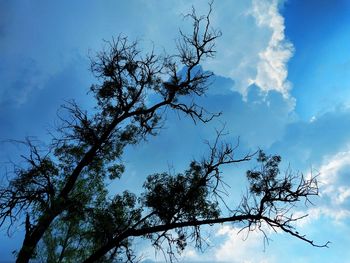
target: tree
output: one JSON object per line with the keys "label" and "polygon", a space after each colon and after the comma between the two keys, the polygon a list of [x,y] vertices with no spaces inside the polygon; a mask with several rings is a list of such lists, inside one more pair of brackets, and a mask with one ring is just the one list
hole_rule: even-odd
{"label": "tree", "polygon": [[[245,224],[248,229],[261,229],[263,223],[317,246],[314,242],[297,232],[293,225],[296,220],[289,212],[293,205],[303,199],[308,203],[309,197],[319,194],[315,176],[308,179],[290,172],[281,175],[278,165],[282,159],[278,156],[269,156],[261,151],[237,159],[234,155],[235,146],[221,142],[222,131],[218,131],[217,138],[209,147],[208,157],[200,161],[193,161],[184,173],[177,174],[161,173],[150,175],[144,184],[144,193],[139,197],[128,191],[113,196],[109,195],[106,179],[117,180],[123,175],[124,167],[121,158],[124,149],[127,145],[140,143],[149,136],[156,135],[163,121],[165,111],[172,110],[181,112],[195,121],[207,122],[219,115],[210,113],[195,103],[195,98],[204,95],[212,73],[202,71],[198,67],[202,61],[215,55],[215,41],[222,33],[210,27],[210,16],[212,9],[211,3],[207,16],[197,16],[194,9],[187,17],[193,21],[193,30],[189,35],[181,31],[177,45],[178,55],[156,55],[154,51],[144,55],[138,48],[138,43],[121,36],[107,43],[107,48],[98,54],[91,64],[91,69],[100,82],[89,88],[96,101],[96,107],[90,112],[83,110],[73,100],[63,107],[70,115],[61,119],[61,123],[48,146],[44,147],[38,142],[28,139],[23,142],[29,149],[25,167],[16,166],[14,174],[0,190],[0,227],[10,227],[24,220],[25,237],[17,256],[17,263],[27,262],[34,258],[49,262],[113,262],[117,260],[134,261],[132,246],[133,237],[141,237],[150,240],[155,247],[161,247],[165,241],[168,245],[168,254],[171,259],[174,254],[173,248],[182,251],[191,240],[201,248],[201,226],[228,222]],[[260,165],[256,170],[248,171],[249,194],[243,197],[240,205],[234,208],[226,206],[221,196],[222,181],[221,166],[250,160],[256,155]],[[183,74],[179,74],[180,69],[184,69]],[[150,102],[150,94],[154,97]]]}

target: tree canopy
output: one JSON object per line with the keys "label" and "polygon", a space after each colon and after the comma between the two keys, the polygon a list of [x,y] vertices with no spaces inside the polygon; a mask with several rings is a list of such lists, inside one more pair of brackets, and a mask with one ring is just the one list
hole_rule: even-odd
{"label": "tree canopy", "polygon": [[[149,241],[154,247],[164,249],[166,255],[171,259],[191,242],[200,248],[202,244],[201,226],[223,223],[240,223],[241,228],[260,229],[264,223],[273,229],[279,229],[314,246],[319,246],[296,230],[293,223],[302,217],[295,218],[290,211],[298,201],[309,202],[309,198],[319,194],[316,177],[307,178],[289,171],[282,173],[279,168],[281,157],[276,155],[270,156],[261,151],[238,158],[233,154],[237,146],[222,141],[222,129],[217,132],[216,140],[208,146],[209,152],[206,158],[192,161],[183,173],[173,174],[162,172],[149,175],[143,185],[144,191],[139,197],[127,189],[112,196],[106,180],[119,180],[125,168],[121,158],[126,145],[140,144],[150,136],[156,136],[162,125],[166,111],[178,111],[198,122],[206,123],[221,114],[212,114],[196,103],[196,98],[203,96],[210,82],[211,72],[200,71],[199,66],[203,60],[213,58],[215,54],[215,41],[222,33],[211,27],[210,20],[212,9],[210,4],[208,15],[198,16],[194,9],[185,17],[192,21],[192,31],[188,34],[180,30],[176,54],[157,54],[153,51],[145,53],[140,50],[137,42],[129,41],[127,37],[120,36],[107,43],[105,50],[101,51],[91,60],[91,69],[98,81],[89,89],[97,104],[92,111],[86,111],[72,101],[63,106],[69,117],[60,117],[60,125],[52,135],[52,141],[45,146],[29,138],[21,142],[28,146],[29,154],[24,157],[26,165],[16,166],[7,183],[0,186],[0,226],[4,228],[23,223],[25,234],[22,246],[17,254],[17,262],[22,263],[34,259],[44,262],[134,262],[135,256],[132,245],[134,238],[141,237]],[[237,207],[229,207],[222,198],[223,184],[222,166],[251,160],[256,157],[259,165],[246,173],[250,188]]]}

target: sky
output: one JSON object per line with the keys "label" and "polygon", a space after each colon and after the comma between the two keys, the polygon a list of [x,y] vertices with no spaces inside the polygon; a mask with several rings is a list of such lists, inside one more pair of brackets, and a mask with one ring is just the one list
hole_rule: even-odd
{"label": "sky", "polygon": [[[189,246],[179,262],[257,262],[264,263],[287,262],[350,262],[350,252],[347,245],[350,241],[350,8],[350,0],[216,0],[211,24],[221,29],[223,35],[216,44],[217,54],[215,58],[202,64],[203,69],[212,71],[216,76],[206,96],[199,101],[212,111],[223,111],[223,116],[207,125],[195,124],[185,117],[170,114],[160,135],[127,150],[124,157],[127,169],[121,183],[111,186],[112,191],[118,192],[122,185],[136,192],[141,191],[142,183],[148,174],[172,169],[181,172],[192,159],[206,155],[204,141],[215,137],[215,129],[224,124],[229,134],[226,139],[234,142],[240,137],[238,155],[261,148],[268,153],[281,155],[284,167],[290,166],[294,171],[306,174],[319,173],[320,197],[314,200],[314,206],[296,207],[295,213],[308,214],[307,218],[298,223],[299,232],[321,244],[331,240],[329,248],[316,248],[283,233],[269,233],[272,240],[265,248],[261,233],[238,233],[239,227],[231,224],[207,229],[209,247],[202,253]],[[0,140],[20,139],[26,136],[35,136],[44,141],[49,139],[47,130],[54,126],[59,106],[69,99],[76,99],[79,104],[88,108],[94,103],[86,93],[91,84],[96,82],[89,70],[89,56],[102,49],[104,41],[121,34],[137,40],[145,51],[154,45],[156,51],[174,52],[179,27],[190,29],[182,17],[193,5],[199,13],[205,13],[208,6],[206,1],[197,0],[189,1],[180,0],[158,1],[154,0],[58,1],[0,0]],[[230,203],[237,203],[246,186],[244,172],[251,164],[244,164],[224,169],[225,180],[231,185]],[[9,239],[4,231],[0,231],[0,259],[11,259],[11,252],[21,245],[22,232],[20,226]],[[7,160],[17,160],[23,149],[0,142],[0,172],[4,175]],[[138,248],[144,259],[162,261],[161,253],[155,255],[152,246],[140,241]]]}

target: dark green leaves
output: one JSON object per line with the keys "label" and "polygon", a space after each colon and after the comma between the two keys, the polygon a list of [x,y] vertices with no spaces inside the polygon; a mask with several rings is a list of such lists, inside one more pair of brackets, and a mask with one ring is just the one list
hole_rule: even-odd
{"label": "dark green leaves", "polygon": [[125,169],[124,165],[120,164],[115,164],[109,167],[108,168],[109,175],[109,179],[113,180],[115,179],[119,179],[123,173],[124,173]]}
{"label": "dark green leaves", "polygon": [[163,222],[167,223],[186,220],[193,220],[201,218],[216,218],[219,214],[217,203],[210,200],[209,191],[207,187],[207,183],[205,177],[204,170],[197,162],[192,162],[189,170],[186,171],[185,174],[178,174],[173,176],[166,173],[158,174],[154,174],[148,177],[146,182],[144,185],[146,191],[144,195],[144,202],[146,206],[151,208]]}
{"label": "dark green leaves", "polygon": [[279,167],[278,167],[281,161],[281,156],[268,156],[263,152],[259,150],[257,160],[260,166],[255,170],[248,170],[246,174],[248,179],[250,183],[250,191],[256,195],[260,195],[269,191],[270,191],[270,188],[275,187],[277,183],[277,177],[280,172]]}

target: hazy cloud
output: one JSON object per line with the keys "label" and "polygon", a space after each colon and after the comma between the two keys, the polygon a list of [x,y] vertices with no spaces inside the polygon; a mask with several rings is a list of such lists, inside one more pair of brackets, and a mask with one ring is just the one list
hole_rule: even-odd
{"label": "hazy cloud", "polygon": [[241,229],[239,228],[228,226],[222,226],[217,233],[217,235],[226,237],[226,239],[214,252],[214,256],[216,260],[235,263],[235,262],[250,263],[270,263],[277,262],[270,254],[270,256],[264,253],[264,248],[263,241],[264,237],[262,232],[256,231],[248,232],[248,230],[241,231]]}

